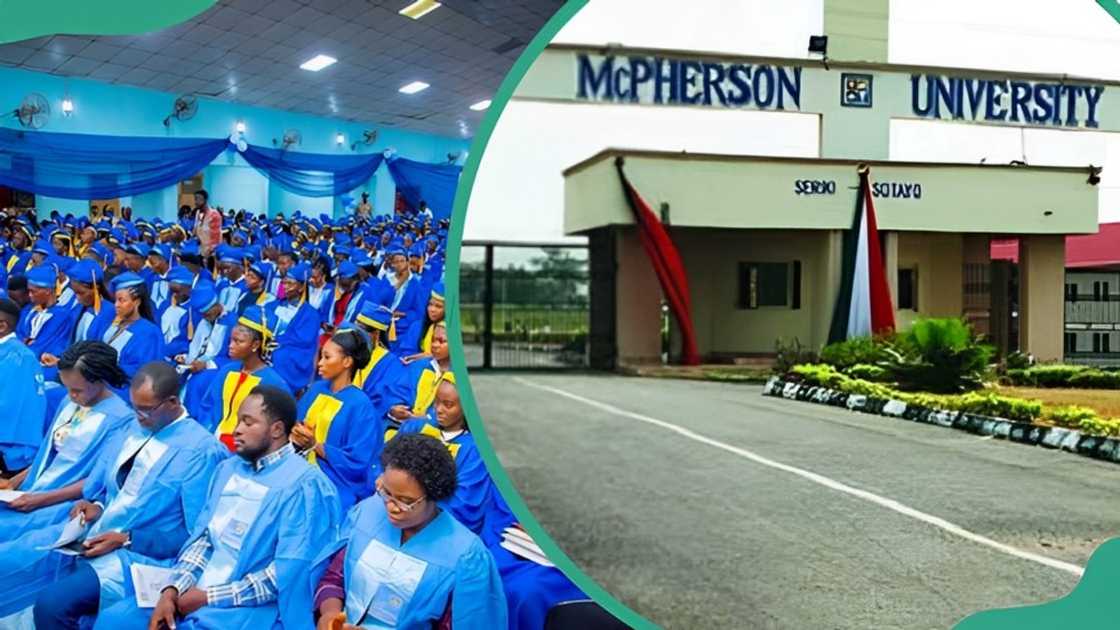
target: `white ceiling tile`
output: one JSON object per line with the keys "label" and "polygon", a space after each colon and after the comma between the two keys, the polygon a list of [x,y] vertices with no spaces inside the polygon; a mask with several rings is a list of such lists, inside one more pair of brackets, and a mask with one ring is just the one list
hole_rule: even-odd
{"label": "white ceiling tile", "polygon": [[17,43],[34,48],[43,48],[53,37],[49,35],[25,40]]}
{"label": "white ceiling tile", "polygon": [[59,72],[68,76],[87,76],[96,68],[101,65],[101,62],[83,57],[72,57],[58,68]]}
{"label": "white ceiling tile", "polygon": [[204,23],[205,24],[223,31],[227,31],[235,29],[242,25],[250,14],[233,7],[223,6],[207,13]]}
{"label": "white ceiling tile", "polygon": [[132,38],[128,43],[129,48],[136,49],[152,53],[156,53],[160,52],[170,43],[176,41],[174,36],[161,33],[149,33]]}
{"label": "white ceiling tile", "polygon": [[157,74],[155,72],[144,68],[136,67],[130,69],[118,79],[120,82],[138,85],[143,85]]}
{"label": "white ceiling tile", "polygon": [[210,46],[225,50],[234,49],[247,40],[249,36],[233,31],[225,32],[210,43]]}
{"label": "white ceiling tile", "polygon": [[0,46],[0,62],[12,64],[20,64],[36,52],[36,49],[19,44],[12,44],[10,45]]}
{"label": "white ceiling tile", "polygon": [[265,40],[276,43],[283,43],[288,42],[291,37],[301,30],[297,27],[286,22],[276,22],[269,28],[259,34],[259,37]]}
{"label": "white ceiling tile", "polygon": [[209,24],[204,23],[196,25],[191,29],[181,34],[179,38],[184,40],[202,45],[209,44],[222,35],[225,31]]}
{"label": "white ceiling tile", "polygon": [[117,64],[134,67],[142,64],[152,55],[149,52],[133,48],[126,48],[119,51],[110,61]]}
{"label": "white ceiling tile", "polygon": [[210,46],[203,46],[192,52],[189,58],[197,62],[206,63],[213,63],[223,59],[230,53],[218,47]]}
{"label": "white ceiling tile", "polygon": [[142,64],[140,67],[160,73],[167,73],[179,76],[188,76],[189,72],[183,72],[180,64],[180,60],[172,57],[152,56]]}
{"label": "white ceiling tile", "polygon": [[96,79],[108,81],[115,81],[131,68],[112,63],[104,63],[90,72],[89,76]]}
{"label": "white ceiling tile", "polygon": [[174,75],[158,73],[145,82],[145,87],[163,91],[167,90],[179,82],[180,77]]}
{"label": "white ceiling tile", "polygon": [[80,37],[65,35],[59,35],[52,38],[51,41],[44,47],[48,50],[56,53],[70,56],[78,54],[94,40],[90,37]]}
{"label": "white ceiling tile", "polygon": [[21,63],[30,69],[52,71],[64,63],[68,58],[67,56],[43,50],[38,50]]}
{"label": "white ceiling tile", "polygon": [[284,20],[301,9],[303,5],[292,0],[271,0],[268,4],[257,11],[257,14],[277,21]]}

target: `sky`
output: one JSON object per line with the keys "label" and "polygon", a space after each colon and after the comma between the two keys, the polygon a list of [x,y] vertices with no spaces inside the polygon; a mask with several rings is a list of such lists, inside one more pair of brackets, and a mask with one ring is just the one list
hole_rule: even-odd
{"label": "sky", "polygon": [[[562,233],[563,169],[610,146],[618,147],[811,157],[817,155],[817,123],[815,115],[737,110],[687,110],[676,108],[636,108],[620,105],[548,104],[512,100],[506,107],[485,150],[466,216],[465,238],[475,240],[581,242]],[[891,0],[888,57],[890,63],[1049,73],[1120,80],[1120,26],[1093,0]],[[593,0],[556,35],[555,42],[666,48],[738,54],[805,58],[808,36],[823,31],[822,0],[691,0],[687,4],[636,0]],[[1099,200],[1101,221],[1120,221],[1120,134],[1007,128],[897,119],[891,123],[890,159],[936,161],[1004,161],[1026,158],[1031,165],[1104,164]]]}

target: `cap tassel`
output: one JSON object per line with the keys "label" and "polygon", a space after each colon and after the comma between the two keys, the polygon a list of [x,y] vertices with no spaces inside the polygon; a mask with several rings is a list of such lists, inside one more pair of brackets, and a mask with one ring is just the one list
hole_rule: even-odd
{"label": "cap tassel", "polygon": [[97,282],[95,273],[91,271],[91,285],[93,292],[93,308],[95,315],[100,313],[101,307],[101,303],[100,288]]}
{"label": "cap tassel", "polygon": [[188,340],[193,340],[194,329],[193,322],[193,309],[187,307],[188,315],[188,321],[187,334]]}
{"label": "cap tassel", "polygon": [[390,342],[394,342],[397,340],[396,323],[396,319],[394,316],[391,320],[390,325],[388,331],[388,338]]}

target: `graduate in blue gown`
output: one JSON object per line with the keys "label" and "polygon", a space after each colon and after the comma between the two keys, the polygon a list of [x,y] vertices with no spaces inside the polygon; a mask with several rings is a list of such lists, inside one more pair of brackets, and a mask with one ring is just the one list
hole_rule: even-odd
{"label": "graduate in blue gown", "polygon": [[424,307],[426,295],[421,295],[423,290],[418,277],[411,272],[406,250],[400,242],[395,242],[386,250],[392,269],[391,273],[373,283],[373,299],[394,312],[395,326],[405,331],[417,317],[419,313]]}
{"label": "graduate in blue gown", "polygon": [[218,257],[222,276],[216,283],[216,289],[221,303],[225,312],[236,312],[239,301],[247,289],[242,261],[243,253],[240,248],[228,247],[222,247]]}
{"label": "graduate in blue gown", "polygon": [[315,599],[315,612],[323,629],[344,612],[347,623],[366,628],[431,629],[447,618],[454,630],[504,630],[507,626],[507,608],[499,573],[492,556],[480,539],[438,505],[452,496],[455,486],[455,466],[446,449],[436,440],[419,434],[400,435],[386,445],[382,455],[383,474],[377,481],[378,494],[355,505],[342,529],[340,540],[317,562],[315,576],[319,576]]}
{"label": "graduate in blue gown", "polygon": [[330,271],[328,259],[324,257],[313,263],[308,289],[308,301],[319,314],[320,320],[324,322],[332,321],[332,310],[334,305],[335,291],[335,285],[327,281]]}
{"label": "graduate in blue gown", "polygon": [[398,337],[397,342],[389,347],[397,354],[402,357],[415,357],[415,355],[430,355],[432,339],[436,323],[444,321],[445,315],[445,307],[444,286],[442,282],[437,282],[431,286],[424,316],[415,320],[403,335]]}
{"label": "graduate in blue gown", "polygon": [[101,334],[111,325],[115,315],[115,309],[102,284],[103,274],[101,267],[91,260],[81,260],[70,267],[66,272],[78,306],[70,343],[99,339]]}
{"label": "graduate in blue gown", "polygon": [[472,532],[480,533],[483,527],[484,517],[489,509],[493,488],[491,478],[479,453],[464,414],[453,372],[447,372],[438,387],[434,406],[434,418],[417,419],[406,422],[399,429],[400,434],[420,433],[437,439],[447,447],[455,462],[458,481],[454,495],[441,505]]}
{"label": "graduate in blue gown", "polygon": [[56,359],[71,342],[74,309],[57,304],[57,276],[55,268],[47,263],[34,268],[27,273],[28,293],[32,307],[25,312],[16,329],[16,333],[40,360],[44,366],[44,379],[49,380],[57,380],[57,371],[53,366]]}
{"label": "graduate in blue gown", "polygon": [[280,627],[295,629],[311,628],[313,584],[310,568],[326,546],[336,538],[341,516],[334,487],[316,467],[294,453],[288,439],[295,422],[295,402],[288,393],[260,384],[241,405],[235,436],[237,456],[224,459],[213,476],[203,509],[173,567],[171,586],[164,589],[154,611],[138,609],[135,598],[127,598],[100,612],[94,630],[122,630],[149,627],[149,618],[181,630],[201,629],[246,630]]}
{"label": "graduate in blue gown", "polygon": [[[35,624],[37,628],[77,627],[80,619],[135,593],[129,573],[131,564],[159,565],[174,560],[203,507],[212,473],[227,454],[211,435],[188,416],[177,399],[178,376],[172,367],[160,361],[144,365],[134,379],[130,391],[137,419],[117,435],[83,486],[82,499],[70,510],[91,524],[81,540],[82,556],[59,558],[57,553],[43,552],[33,565],[24,562],[22,592],[33,591],[35,583],[41,587],[35,606]],[[26,534],[19,541],[31,547],[49,544],[62,531],[62,522],[42,531]],[[0,558],[0,573],[11,564]]]}
{"label": "graduate in blue gown", "polygon": [[[125,374],[118,368],[115,350],[102,342],[81,342],[68,349],[59,359],[60,376],[69,391],[69,399],[57,412],[30,467],[11,480],[10,487],[28,493],[0,508],[0,585],[6,595],[0,599],[0,619],[19,613],[29,606],[42,583],[29,578],[22,570],[42,558],[32,548],[53,542],[59,531],[50,529],[67,519],[74,502],[81,497],[87,479],[98,463],[113,455],[110,449],[116,436],[132,422],[134,415],[129,406],[113,392],[113,388],[125,385]],[[53,530],[53,536],[34,544],[23,538],[24,534]]]}
{"label": "graduate in blue gown", "polygon": [[320,325],[318,313],[306,301],[306,287],[311,270],[302,262],[292,268],[284,279],[285,299],[272,302],[265,306],[276,320],[275,338],[276,348],[273,354],[273,366],[286,380],[291,391],[298,395],[308,386],[313,377]]}
{"label": "graduate in blue gown", "polygon": [[[190,301],[191,294],[198,279],[186,266],[180,265],[168,271],[168,283],[171,296],[160,318],[160,326],[164,339],[164,350],[166,358],[173,362],[176,356],[188,353],[195,328],[202,315],[195,309],[191,309],[186,306]],[[210,283],[203,282],[205,286],[214,286]]]}
{"label": "graduate in blue gown", "polygon": [[244,276],[246,289],[239,299],[235,313],[239,316],[249,307],[253,305],[262,306],[276,299],[275,295],[267,291],[267,281],[272,275],[272,264],[258,257],[251,260],[247,255],[248,268]]}
{"label": "graduate in blue gown", "polygon": [[354,375],[368,364],[370,357],[369,339],[357,328],[345,328],[335,333],[323,347],[318,366],[318,373],[321,378],[300,398],[298,416],[301,422],[292,432],[292,444],[301,452],[306,453],[310,462],[317,465],[337,487],[342,509],[346,510],[358,500],[370,495],[372,491],[371,474],[383,444],[383,422],[376,414],[366,394],[353,384]]}
{"label": "graduate in blue gown", "polygon": [[404,372],[404,367],[396,355],[389,351],[384,341],[391,324],[392,314],[388,309],[372,302],[366,302],[355,324],[369,335],[372,349],[370,363],[355,375],[354,384],[363,390],[372,403],[376,418],[385,419],[389,409],[387,393],[396,384]]}
{"label": "graduate in blue gown", "polygon": [[170,303],[171,295],[169,277],[172,259],[171,247],[166,244],[157,244],[150,249],[148,256],[148,262],[152,273],[149,278],[149,291],[157,321]]}
{"label": "graduate in blue gown", "polygon": [[120,358],[121,369],[131,377],[143,364],[164,358],[164,341],[162,332],[155,321],[145,282],[141,276],[131,272],[125,272],[113,278],[110,289],[114,296],[116,317],[109,327],[102,333],[101,340],[115,348]]}
{"label": "graduate in blue gown", "polygon": [[[38,358],[13,332],[20,315],[19,307],[4,297],[0,302],[0,406],[5,410],[0,425],[0,463],[5,473],[15,473],[29,467],[41,443],[44,432],[45,401],[43,372]],[[10,485],[10,481],[0,480],[0,487]]]}
{"label": "graduate in blue gown", "polygon": [[431,357],[423,356],[404,365],[401,375],[385,392],[384,396],[389,408],[389,416],[391,421],[398,423],[413,419],[427,417],[435,400],[436,390],[444,374],[450,372],[450,360],[445,322],[438,322],[434,327]]}
{"label": "graduate in blue gown", "polygon": [[177,369],[185,378],[182,397],[185,406],[194,417],[201,417],[203,401],[208,394],[211,384],[219,369],[229,361],[228,355],[229,335],[236,323],[237,317],[235,312],[224,313],[217,296],[207,285],[193,289],[190,300],[184,307],[202,313],[187,353],[174,357]]}
{"label": "graduate in blue gown", "polygon": [[271,331],[275,328],[274,316],[270,321],[268,310],[256,305],[250,305],[242,315],[230,335],[228,353],[230,362],[221,367],[212,381],[208,394],[203,400],[198,420],[224,444],[230,452],[234,450],[233,431],[237,422],[237,411],[252,389],[261,384],[273,386],[289,392],[287,383],[279,373],[268,364],[274,342]]}

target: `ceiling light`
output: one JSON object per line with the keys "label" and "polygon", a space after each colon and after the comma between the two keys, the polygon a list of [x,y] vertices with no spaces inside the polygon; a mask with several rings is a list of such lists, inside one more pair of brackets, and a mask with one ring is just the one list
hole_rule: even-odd
{"label": "ceiling light", "polygon": [[345,138],[344,134],[340,133],[339,132],[336,136],[335,141],[336,139],[336,144],[340,146],[344,144],[345,142]]}
{"label": "ceiling light", "polygon": [[402,15],[417,20],[441,6],[441,3],[434,0],[416,0],[398,12]]}
{"label": "ceiling light", "polygon": [[476,103],[470,106],[469,108],[474,111],[483,111],[489,108],[491,104],[491,100],[487,99]]}
{"label": "ceiling light", "polygon": [[73,113],[74,107],[72,100],[68,97],[62,101],[62,111],[64,115],[68,116]]}
{"label": "ceiling light", "polygon": [[300,65],[301,69],[317,72],[337,62],[337,59],[334,58],[327,55],[319,54]]}
{"label": "ceiling light", "polygon": [[414,94],[430,87],[430,84],[420,81],[414,81],[401,87],[399,91],[406,94]]}
{"label": "ceiling light", "polygon": [[236,124],[235,128],[238,133],[245,133],[246,129],[246,126],[244,122],[239,120]]}

